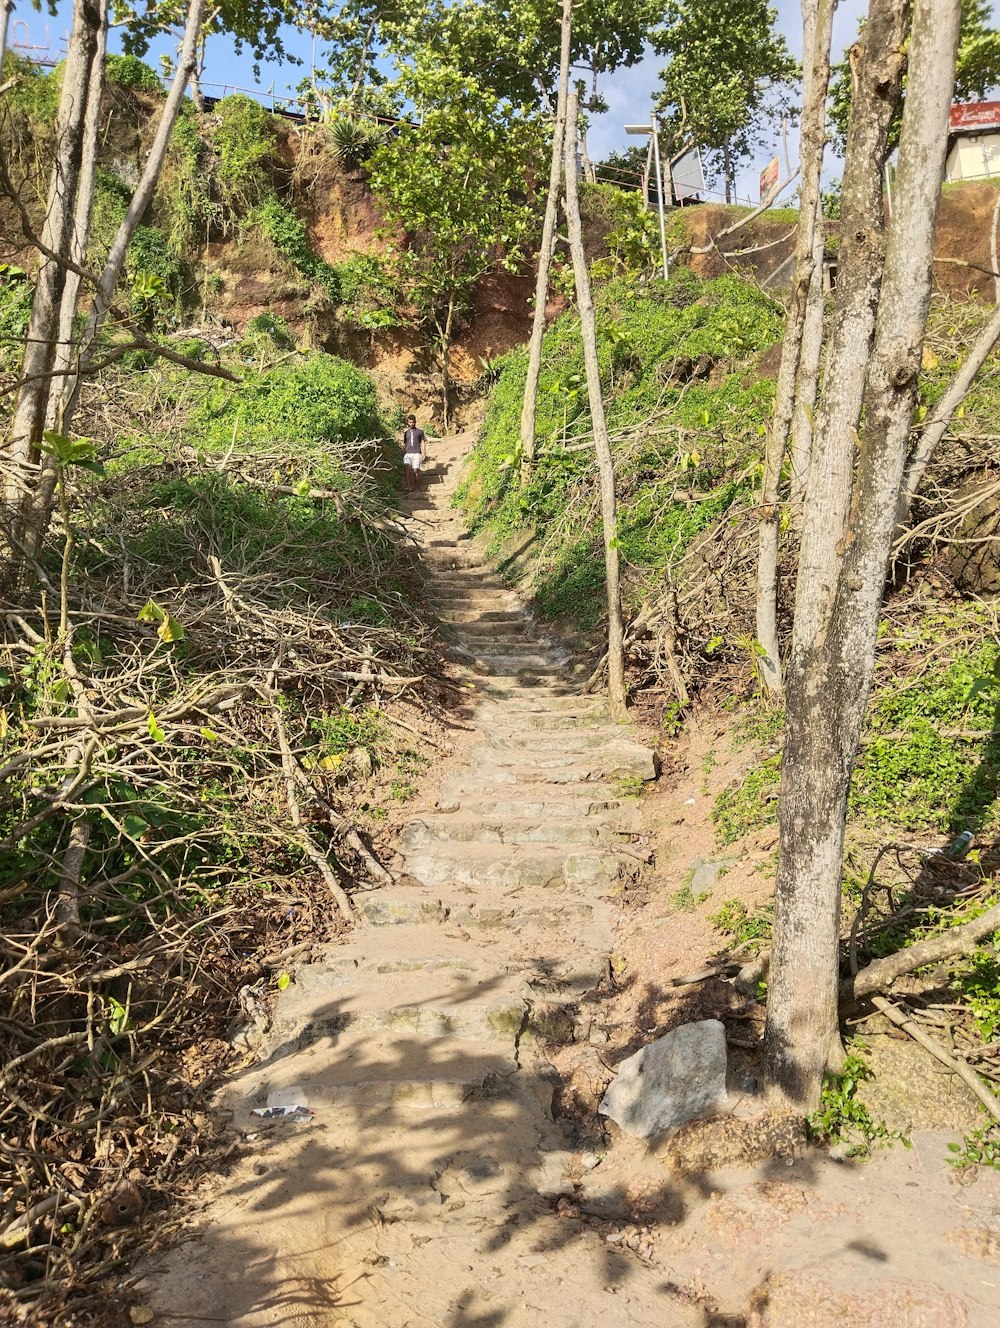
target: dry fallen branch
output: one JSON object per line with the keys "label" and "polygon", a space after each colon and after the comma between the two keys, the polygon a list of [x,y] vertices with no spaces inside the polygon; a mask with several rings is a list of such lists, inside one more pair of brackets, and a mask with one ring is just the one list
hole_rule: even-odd
{"label": "dry fallen branch", "polygon": [[905,1015],[895,1006],[881,996],[873,996],[872,1003],[893,1023],[905,1031],[921,1046],[964,1081],[995,1120],[1000,1121],[1000,1100],[967,1065],[951,1056],[941,1045],[923,1031],[913,1019]]}
{"label": "dry fallen branch", "polygon": [[890,988],[896,979],[915,970],[944,960],[967,956],[975,952],[982,940],[1000,928],[1000,904],[996,904],[972,921],[948,929],[886,957],[875,960],[840,984],[840,1000],[842,1005],[850,1005],[874,993]]}

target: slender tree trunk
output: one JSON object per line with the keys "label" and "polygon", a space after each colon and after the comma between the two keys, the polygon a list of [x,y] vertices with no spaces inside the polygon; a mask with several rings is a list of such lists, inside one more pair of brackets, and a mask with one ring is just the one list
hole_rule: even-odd
{"label": "slender tree trunk", "polygon": [[[101,21],[88,89],[83,149],[69,258],[79,267],[83,264],[89,239],[97,166],[98,137],[101,120],[101,106],[104,84],[104,70],[108,31],[108,0],[98,0]],[[73,362],[75,321],[78,309],[81,279],[79,272],[67,269],[61,298],[58,341],[53,366],[54,372],[68,375],[53,379],[46,415],[47,426],[60,431],[63,426],[63,412],[72,387],[68,372]]]}
{"label": "slender tree trunk", "polygon": [[[57,260],[41,257],[21,368],[21,384],[11,425],[5,491],[5,514],[17,560],[24,541],[22,516],[33,495],[35,473],[45,420],[58,335],[60,307],[67,269]],[[80,173],[84,147],[87,94],[101,23],[101,10],[98,0],[74,0],[72,29],[63,75],[55,138],[56,146],[45,220],[40,238],[49,251],[64,255],[70,254]]]}
{"label": "slender tree trunk", "polygon": [[790,450],[790,483],[789,500],[794,526],[801,528],[802,510],[808,474],[811,451],[814,413],[816,404],[824,334],[824,229],[821,217],[817,217],[813,270],[808,292],[795,393],[795,401],[791,425]]}
{"label": "slender tree trunk", "polygon": [[[125,260],[129,244],[151,201],[168,149],[171,135],[196,61],[205,8],[205,0],[189,0],[184,32],[173,82],[167,95],[143,171],[126,214],[114,238],[103,270],[98,281],[93,305],[82,337],[79,359],[81,370],[88,367],[96,351],[96,340],[111,303]],[[70,428],[79,393],[78,378],[64,412],[64,428]]]}
{"label": "slender tree trunk", "polygon": [[556,243],[556,227],[565,133],[572,24],[572,0],[563,0],[562,15],[560,73],[553,139],[549,184],[539,256],[539,269],[537,274],[531,339],[520,430],[521,450],[521,484],[527,483],[534,465],[537,401],[550,267]]}
{"label": "slender tree trunk", "polygon": [[[849,785],[872,678],[877,629],[917,387],[931,290],[933,252],[961,15],[961,0],[915,0],[909,50],[908,90],[901,134],[897,202],[887,247],[874,342],[862,403],[848,436],[860,440],[855,478],[849,465],[819,484],[819,458],[828,455],[829,414],[818,428],[806,505],[788,686],[788,723],[782,773],[779,868],[764,1050],[764,1080],[773,1098],[807,1110],[818,1102],[824,1069],[839,1047],[837,962],[844,831]],[[854,351],[841,342],[828,360],[823,399],[841,396]],[[883,157],[868,155],[867,170],[880,182]],[[831,506],[848,514],[844,523],[831,519]],[[864,276],[871,259],[860,254]]]}
{"label": "slender tree trunk", "polygon": [[913,500],[935,451],[944,436],[956,411],[966,396],[977,374],[1000,339],[1000,306],[998,306],[970,350],[965,360],[946,391],[925,421],[907,468],[897,508],[895,539],[900,537],[908,520]]}
{"label": "slender tree trunk", "polygon": [[601,503],[607,589],[608,623],[608,670],[609,704],[612,717],[621,723],[628,717],[624,667],[624,635],[622,617],[614,466],[604,409],[600,377],[594,308],[584,246],[576,171],[576,138],[579,113],[579,95],[574,91],[568,95],[565,134],[565,165],[566,209],[589,397],[601,491]]}
{"label": "slender tree trunk", "polygon": [[455,308],[455,300],[453,295],[449,300],[445,324],[439,328],[442,408],[442,422],[443,432],[447,431],[450,421],[450,351],[452,342]]}
{"label": "slender tree trunk", "polygon": [[[889,131],[898,107],[906,64],[905,45],[911,5],[894,0],[871,0],[866,27],[848,55],[854,86],[842,185],[838,280],[826,363],[838,365],[837,391],[824,391],[816,412],[807,488],[816,490],[838,540],[843,533],[847,518],[847,499],[855,454],[855,437],[873,339],[885,253],[885,220],[882,173],[888,150]],[[813,552],[805,538],[799,560],[800,573],[812,570]]]}
{"label": "slender tree trunk", "polygon": [[782,691],[782,675],[777,626],[778,570],[780,533],[780,479],[792,424],[811,280],[816,260],[816,234],[820,207],[822,166],[825,146],[825,107],[830,74],[830,50],[835,0],[802,0],[805,51],[804,96],[800,138],[800,211],[796,238],[795,263],[773,414],[767,434],[761,492],[761,519],[756,600],[756,637],[761,649],[760,668],[766,688],[774,694]]}
{"label": "slender tree trunk", "polygon": [[203,28],[197,42],[195,61],[192,68],[189,83],[192,99],[198,112],[202,113],[205,109],[205,102],[201,82],[205,61],[205,51],[208,32]]}
{"label": "slender tree trunk", "polygon": [[0,75],[1,77],[5,58],[9,23],[11,12],[13,7],[12,0],[0,0]]}

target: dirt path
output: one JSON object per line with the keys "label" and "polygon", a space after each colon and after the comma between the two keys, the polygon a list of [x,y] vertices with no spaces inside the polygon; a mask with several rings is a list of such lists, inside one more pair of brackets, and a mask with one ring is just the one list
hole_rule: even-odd
{"label": "dirt path", "polygon": [[[621,1140],[606,1154],[580,1152],[571,1124],[553,1118],[554,1077],[539,1045],[588,1040],[578,1020],[578,999],[599,984],[614,946],[615,892],[640,870],[634,800],[621,795],[622,777],[652,779],[652,754],[567,681],[565,656],[475,553],[450,509],[460,444],[437,448],[437,483],[407,507],[429,574],[429,593],[481,695],[464,767],[451,770],[438,790],[436,810],[412,822],[401,836],[398,886],[363,896],[364,925],[280,996],[268,1045],[259,1060],[229,1081],[224,1099],[249,1146],[211,1200],[200,1232],[166,1256],[145,1286],[158,1326],[213,1322],[310,1328],[605,1328],[734,1325],[976,1325],[996,1322],[1000,1279],[1000,1187],[988,1184],[959,1192],[950,1184],[937,1140],[863,1171],[818,1156],[746,1171],[675,1177],[647,1150]],[[250,1113],[278,1094],[315,1112],[305,1120],[262,1123]]]}

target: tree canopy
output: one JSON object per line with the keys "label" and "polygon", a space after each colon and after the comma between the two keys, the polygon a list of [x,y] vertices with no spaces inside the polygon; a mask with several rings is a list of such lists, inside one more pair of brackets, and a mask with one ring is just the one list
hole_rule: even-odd
{"label": "tree canopy", "polygon": [[671,57],[661,75],[662,88],[657,103],[679,149],[685,143],[696,144],[707,152],[710,172],[724,180],[728,199],[733,195],[737,166],[751,157],[764,140],[765,128],[790,110],[790,94],[799,76],[799,67],[775,27],[777,12],[766,0],[669,0],[656,40],[656,50]]}
{"label": "tree canopy", "polygon": [[[985,98],[992,89],[1000,85],[1000,30],[992,22],[992,7],[988,0],[963,0],[961,35],[955,74],[955,102],[968,102]],[[839,147],[843,150],[846,140],[852,88],[849,51],[837,66],[831,88],[830,118]],[[890,152],[898,144],[902,115],[901,106],[895,118],[889,141]],[[859,26],[859,32],[865,27],[863,18]]]}

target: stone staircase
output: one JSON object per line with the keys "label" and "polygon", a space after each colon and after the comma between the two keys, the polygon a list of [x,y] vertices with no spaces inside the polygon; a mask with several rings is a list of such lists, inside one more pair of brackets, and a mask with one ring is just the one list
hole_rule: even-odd
{"label": "stone staircase", "polygon": [[[396,1264],[393,1286],[413,1317],[370,1296],[371,1270],[365,1272],[345,1324],[525,1324],[580,1324],[579,1309],[561,1314],[557,1281],[578,1276],[567,1252],[547,1271],[535,1310],[519,1309],[525,1294],[517,1257],[528,1258],[559,1194],[568,1192],[573,1159],[552,1109],[553,1085],[540,1045],[586,1039],[590,1021],[579,1018],[579,1003],[607,972],[616,895],[643,867],[635,789],[656,774],[653,754],[607,718],[601,699],[580,694],[564,646],[541,631],[524,605],[466,538],[450,504],[461,456],[445,449],[427,489],[404,504],[404,519],[422,549],[429,595],[452,653],[476,688],[475,733],[461,769],[442,780],[435,809],[414,819],[400,836],[395,886],[356,897],[365,922],[322,962],[303,969],[278,1001],[268,1048],[241,1080],[232,1104],[240,1125],[275,1092],[306,1100],[332,1141],[312,1156],[317,1175],[327,1174],[321,1229],[361,1261],[367,1224],[360,1215],[373,1207],[389,1225],[381,1229],[378,1249]],[[437,1286],[422,1245],[445,1240],[468,1288],[480,1287],[487,1262],[481,1232],[508,1227],[509,1258],[493,1292],[511,1309],[498,1319],[456,1314],[455,1287]],[[616,1316],[613,1303],[601,1318],[608,1325],[648,1321]],[[601,1279],[599,1260],[579,1277]],[[312,1125],[294,1155],[298,1166]]]}

